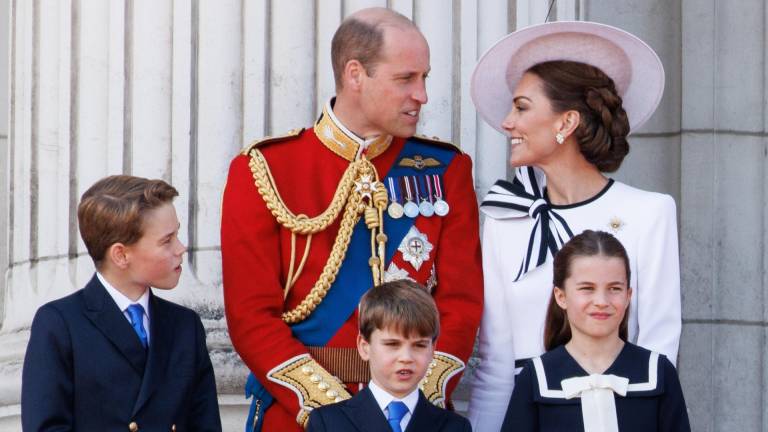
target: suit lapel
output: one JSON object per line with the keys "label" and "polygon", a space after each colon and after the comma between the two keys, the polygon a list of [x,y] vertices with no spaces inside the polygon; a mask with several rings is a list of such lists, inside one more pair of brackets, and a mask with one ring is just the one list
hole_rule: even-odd
{"label": "suit lapel", "polygon": [[164,375],[167,369],[168,357],[168,350],[172,345],[172,338],[174,330],[174,322],[168,319],[168,314],[163,303],[150,291],[149,308],[150,306],[150,344],[147,364],[140,391],[133,410],[134,416],[147,401],[156,389],[159,383],[163,382],[165,379]]}
{"label": "suit lapel", "polygon": [[440,431],[447,418],[446,413],[443,409],[439,408],[428,402],[421,391],[419,393],[419,399],[413,414],[409,422],[405,432],[422,431],[427,430]]}
{"label": "suit lapel", "polygon": [[86,286],[84,292],[86,307],[85,314],[92,322],[126,359],[141,377],[144,373],[147,355],[137,335],[126,318],[109,295],[104,287],[95,275]]}
{"label": "suit lapel", "polygon": [[364,432],[392,432],[392,431],[383,413],[370,390],[366,387],[357,393],[353,398],[349,400],[342,406],[342,410],[359,431]]}

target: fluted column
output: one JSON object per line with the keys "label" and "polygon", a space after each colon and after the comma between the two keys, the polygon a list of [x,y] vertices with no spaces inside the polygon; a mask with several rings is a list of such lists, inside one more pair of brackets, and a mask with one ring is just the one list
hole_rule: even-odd
{"label": "fluted column", "polygon": [[[219,233],[220,200],[229,161],[245,143],[263,136],[282,133],[297,126],[310,126],[326,100],[335,92],[330,60],[330,40],[344,16],[367,6],[388,6],[415,20],[431,45],[432,72],[428,81],[429,104],[425,106],[419,131],[460,145],[475,161],[475,183],[480,195],[507,172],[505,138],[478,120],[469,98],[468,79],[477,59],[493,42],[519,25],[543,21],[548,10],[537,0],[440,1],[436,0],[333,0],[292,2],[265,0],[0,0],[0,22],[9,22],[9,32],[0,36],[0,46],[10,46],[7,70],[0,62],[0,80],[5,69],[10,81],[8,132],[0,125],[0,150],[8,138],[8,150],[0,160],[0,242],[0,265],[6,274],[0,293],[0,430],[18,430],[21,367],[33,314],[41,304],[79,290],[94,271],[77,229],[76,209],[81,193],[102,176],[121,173],[164,179],[181,191],[175,203],[181,223],[180,237],[189,247],[179,287],[158,294],[195,309],[202,316],[215,369],[225,431],[241,429],[246,412],[242,390],[247,372],[230,344],[223,311]],[[578,0],[558,0],[553,17],[573,17],[578,12]]]}

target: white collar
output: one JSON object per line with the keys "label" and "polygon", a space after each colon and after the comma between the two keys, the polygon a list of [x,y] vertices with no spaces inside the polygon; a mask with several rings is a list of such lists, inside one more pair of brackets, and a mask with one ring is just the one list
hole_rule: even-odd
{"label": "white collar", "polygon": [[135,302],[130,299],[111,285],[101,273],[97,271],[96,274],[97,277],[113,300],[114,300],[121,312],[125,312],[128,307],[132,304],[140,304],[144,309],[147,318],[149,318],[150,311],[148,306],[149,296],[149,289],[147,289],[141,297]]}
{"label": "white collar", "polygon": [[393,400],[398,400],[404,403],[407,407],[411,415],[413,415],[416,406],[419,398],[419,391],[418,387],[402,399],[398,399],[387,392],[380,387],[372,380],[369,383],[368,387],[373,395],[381,410],[383,412]]}

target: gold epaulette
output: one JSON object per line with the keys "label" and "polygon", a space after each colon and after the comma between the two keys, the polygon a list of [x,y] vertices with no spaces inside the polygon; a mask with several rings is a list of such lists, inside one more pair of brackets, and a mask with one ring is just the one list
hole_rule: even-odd
{"label": "gold epaulette", "polygon": [[424,135],[417,135],[412,136],[412,139],[445,148],[455,151],[459,153],[463,153],[461,149],[453,143],[446,141],[440,140],[437,136],[432,137],[428,137]]}
{"label": "gold epaulette", "polygon": [[267,373],[267,379],[288,388],[296,394],[299,400],[299,410],[296,421],[305,428],[310,412],[315,408],[325,405],[342,401],[351,397],[342,383],[327,371],[308,354],[301,354],[275,367]]}
{"label": "gold epaulette", "polygon": [[283,141],[287,139],[293,138],[301,134],[304,130],[304,128],[295,128],[282,135],[276,136],[267,136],[253,141],[245,146],[241,152],[244,155],[248,155],[252,149],[262,146],[266,144],[278,142]]}
{"label": "gold epaulette", "polygon": [[436,351],[433,359],[428,368],[425,376],[420,385],[420,388],[427,400],[433,404],[442,408],[446,408],[446,391],[447,385],[450,379],[462,371],[465,367],[464,362],[452,355],[447,353]]}

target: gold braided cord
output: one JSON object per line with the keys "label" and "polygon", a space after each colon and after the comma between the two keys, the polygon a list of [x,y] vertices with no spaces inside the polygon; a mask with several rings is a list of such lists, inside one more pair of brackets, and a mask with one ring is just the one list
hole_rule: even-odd
{"label": "gold braided cord", "polygon": [[291,282],[291,288],[295,284],[303,270],[304,266],[306,263],[311,245],[312,239],[312,234],[308,234],[307,238],[304,251],[301,262],[300,262],[298,267]]}
{"label": "gold braided cord", "polygon": [[[311,234],[322,231],[333,222],[343,207],[343,213],[339,228],[329,257],[318,279],[306,297],[293,309],[282,314],[282,320],[288,324],[300,323],[311,314],[326,296],[337,275],[348,249],[354,228],[361,217],[371,205],[364,202],[364,193],[352,191],[356,179],[374,179],[375,188],[383,190],[383,185],[379,182],[376,170],[372,163],[365,158],[352,162],[345,172],[329,207],[320,215],[314,218],[308,218],[304,215],[294,215],[287,207],[277,191],[274,181],[266,161],[260,151],[255,148],[250,152],[251,159],[250,166],[257,189],[278,223],[295,234]],[[386,207],[386,192],[372,195],[373,205],[380,209]],[[379,264],[377,269],[372,269],[375,281],[381,281],[383,264]],[[287,283],[285,293],[297,279],[297,274],[291,277]],[[292,244],[291,271],[295,260],[295,243]],[[300,273],[309,249],[305,248],[305,254],[299,267]],[[387,240],[385,236],[376,238],[380,244]],[[381,228],[381,220],[373,224]],[[376,258],[375,250],[372,259]],[[376,227],[368,227],[374,231]]]}
{"label": "gold braided cord", "polygon": [[322,301],[327,294],[338,273],[347,251],[354,227],[360,218],[357,208],[360,199],[353,195],[345,209],[341,222],[340,227],[329,257],[317,281],[306,297],[293,309],[282,314],[283,321],[289,324],[300,322],[307,318],[316,308]]}
{"label": "gold braided cord", "polygon": [[292,238],[290,267],[288,277],[286,281],[286,286],[284,289],[284,300],[286,299],[290,290],[296,282],[301,274],[308,257],[313,235],[309,234],[307,238],[302,258],[297,269],[294,268],[296,252],[295,246],[296,244],[296,233],[291,233]]}
{"label": "gold braided cord", "polygon": [[296,238],[297,234],[292,232],[291,235],[291,252],[288,277],[286,279],[286,283],[284,289],[284,300],[286,299],[290,290],[298,279],[303,269],[307,259],[311,245],[312,238],[312,234],[307,235],[307,238],[302,258],[297,269],[295,266],[296,250]]}
{"label": "gold braided cord", "polygon": [[277,190],[275,182],[264,156],[259,149],[255,148],[250,151],[251,159],[249,163],[257,189],[262,196],[268,208],[279,223],[284,227],[292,232],[300,234],[312,234],[323,231],[338,217],[354,185],[354,181],[362,161],[357,161],[350,164],[337,187],[330,205],[318,216],[311,218],[301,215],[297,216],[288,209]]}

